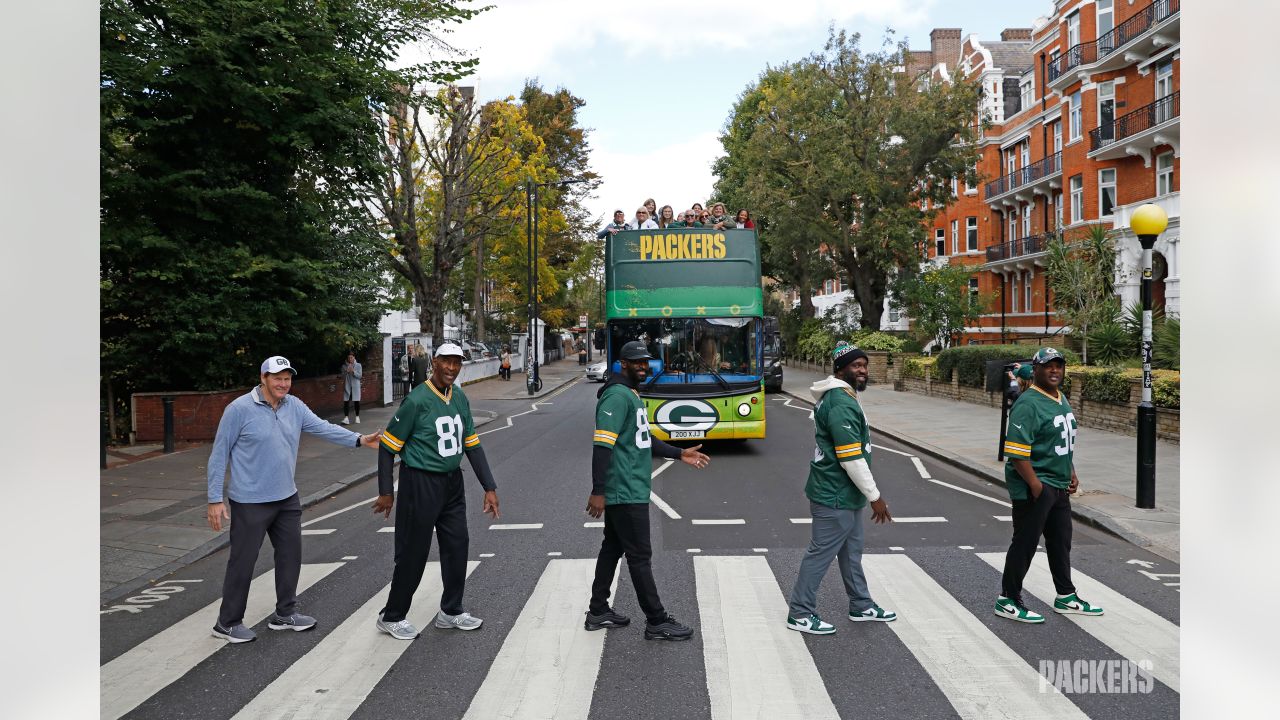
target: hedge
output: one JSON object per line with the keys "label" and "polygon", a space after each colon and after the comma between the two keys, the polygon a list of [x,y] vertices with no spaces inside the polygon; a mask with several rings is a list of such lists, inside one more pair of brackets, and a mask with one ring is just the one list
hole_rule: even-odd
{"label": "hedge", "polygon": [[[994,359],[1009,362],[1025,360],[1035,353],[1038,348],[1030,345],[974,345],[948,348],[937,355],[936,373],[934,379],[943,382],[950,382],[954,372],[960,385],[980,388],[985,386],[986,363]],[[1061,352],[1069,365],[1079,364],[1079,357],[1071,350],[1060,348]]]}
{"label": "hedge", "polygon": [[1121,370],[1114,368],[1109,368],[1099,372],[1088,372],[1084,374],[1084,381],[1081,393],[1084,400],[1122,404],[1128,403],[1130,395],[1130,381]]}
{"label": "hedge", "polygon": [[[1125,404],[1129,402],[1131,381],[1140,379],[1142,375],[1141,368],[1102,368],[1079,366],[1067,368],[1068,377],[1063,380],[1063,392],[1070,392],[1070,374],[1077,373],[1083,376],[1082,397],[1087,400]],[[1171,370],[1156,369],[1152,371],[1153,377],[1152,397],[1154,406],[1172,409],[1180,409],[1180,372]]]}
{"label": "hedge", "polygon": [[903,367],[901,374],[903,378],[910,378],[925,379],[926,368],[932,368],[937,364],[937,359],[932,357],[909,357],[904,359]]}

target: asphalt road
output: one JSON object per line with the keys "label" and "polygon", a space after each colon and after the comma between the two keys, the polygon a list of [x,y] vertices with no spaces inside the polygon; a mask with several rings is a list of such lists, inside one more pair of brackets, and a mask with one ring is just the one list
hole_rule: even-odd
{"label": "asphalt road", "polygon": [[[873,597],[902,616],[896,623],[849,623],[840,575],[833,566],[819,592],[820,613],[839,628],[833,637],[804,636],[784,629],[785,606],[809,532],[804,484],[814,439],[807,405],[770,395],[766,440],[704,446],[713,463],[704,470],[655,460],[654,491],[678,519],[654,504],[651,509],[655,574],[667,610],[698,630],[690,643],[647,642],[624,562],[618,580],[615,607],[635,620],[629,628],[587,634],[580,623],[601,532],[585,514],[596,385],[577,382],[532,407],[522,402],[477,402],[475,410],[500,416],[480,430],[499,488],[502,516],[496,523],[479,512],[481,491],[465,461],[471,534],[466,606],[486,624],[477,632],[438,631],[429,626],[438,600],[438,574],[429,566],[423,586],[436,582],[435,596],[418,599],[409,617],[424,631],[417,641],[401,642],[376,632],[374,624],[392,569],[393,524],[366,509],[377,489],[371,481],[305,511],[303,611],[320,619],[315,631],[271,632],[264,622],[273,597],[268,576],[261,585],[266,611],[252,619],[259,641],[230,647],[210,637],[227,555],[218,551],[126,601],[102,608],[103,718],[355,717],[540,717],[641,718],[818,717],[1021,717],[1166,718],[1178,713],[1178,566],[1110,536],[1077,523],[1072,560],[1080,595],[1108,606],[1108,616],[1075,621],[1028,594],[1029,606],[1049,616],[1044,626],[1021,625],[994,616],[991,611],[1011,530],[1003,489],[874,439],[873,469],[897,523],[867,526],[866,565]],[[1078,662],[1119,661],[1150,660],[1153,679],[1138,691],[1105,692],[1081,682]],[[1046,660],[1077,669],[1065,696],[1053,689],[1054,669]],[[271,571],[271,552],[264,547],[257,571]],[[1158,645],[1173,634],[1172,656]]]}

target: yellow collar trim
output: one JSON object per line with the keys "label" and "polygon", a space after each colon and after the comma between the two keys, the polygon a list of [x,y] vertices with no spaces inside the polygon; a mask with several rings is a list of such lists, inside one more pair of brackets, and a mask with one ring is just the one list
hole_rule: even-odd
{"label": "yellow collar trim", "polygon": [[1062,394],[1060,390],[1057,391],[1057,397],[1050,395],[1042,389],[1036,385],[1032,383],[1031,388],[1039,392],[1043,395],[1059,403],[1063,402],[1062,401]]}
{"label": "yellow collar trim", "polygon": [[429,377],[424,383],[430,390],[446,404],[450,404],[452,394],[453,386],[449,386],[447,393],[441,393],[432,382],[431,382]]}

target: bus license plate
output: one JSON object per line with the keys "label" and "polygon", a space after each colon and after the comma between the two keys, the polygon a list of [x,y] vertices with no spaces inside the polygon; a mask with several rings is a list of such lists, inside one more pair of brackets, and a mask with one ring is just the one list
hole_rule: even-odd
{"label": "bus license plate", "polygon": [[705,431],[697,430],[673,430],[668,432],[672,439],[696,439],[705,438]]}

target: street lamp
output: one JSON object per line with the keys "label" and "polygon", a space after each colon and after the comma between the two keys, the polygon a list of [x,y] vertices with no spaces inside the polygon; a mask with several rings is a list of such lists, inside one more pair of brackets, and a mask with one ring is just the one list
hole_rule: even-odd
{"label": "street lamp", "polygon": [[538,314],[538,282],[536,262],[538,243],[539,222],[537,212],[539,205],[538,190],[544,187],[561,186],[584,182],[588,179],[572,179],[538,183],[526,180],[526,218],[528,270],[528,295],[530,364],[527,369],[526,385],[528,394],[532,395],[541,389],[542,383],[539,376],[539,366],[538,353],[540,346],[536,325]]}
{"label": "street lamp", "polygon": [[1136,508],[1153,509],[1155,505],[1156,414],[1152,399],[1152,296],[1151,292],[1153,247],[1159,235],[1167,228],[1168,221],[1166,212],[1156,204],[1148,203],[1137,208],[1131,216],[1130,228],[1138,238],[1142,248],[1141,300],[1142,304],[1142,330],[1141,351],[1143,375],[1142,399],[1138,407],[1137,448],[1138,457],[1137,470]]}

